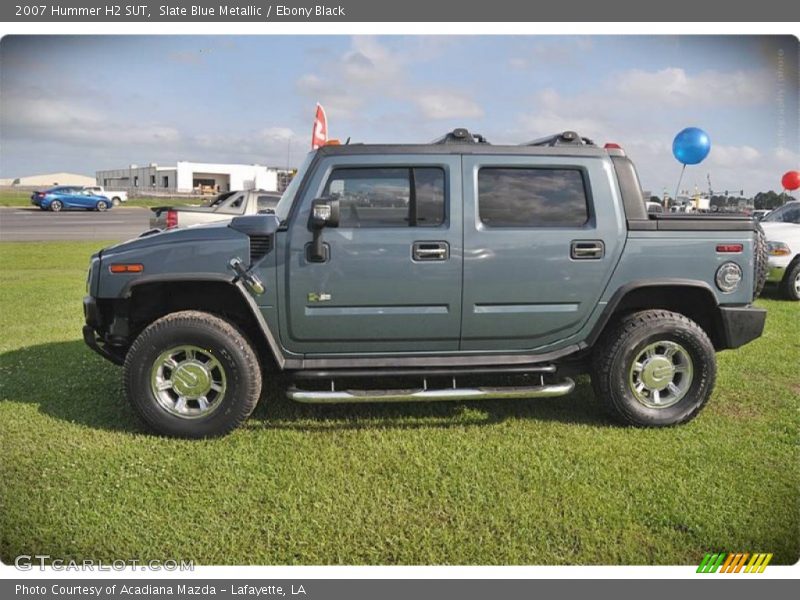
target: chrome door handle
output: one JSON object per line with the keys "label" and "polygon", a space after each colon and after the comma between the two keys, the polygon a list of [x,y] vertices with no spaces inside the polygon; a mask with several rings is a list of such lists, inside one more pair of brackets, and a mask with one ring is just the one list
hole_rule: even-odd
{"label": "chrome door handle", "polygon": [[449,259],[449,244],[446,242],[414,242],[412,249],[412,258],[416,261],[442,261]]}
{"label": "chrome door handle", "polygon": [[570,257],[575,260],[586,260],[599,259],[603,258],[605,249],[603,241],[597,240],[572,240],[570,248]]}

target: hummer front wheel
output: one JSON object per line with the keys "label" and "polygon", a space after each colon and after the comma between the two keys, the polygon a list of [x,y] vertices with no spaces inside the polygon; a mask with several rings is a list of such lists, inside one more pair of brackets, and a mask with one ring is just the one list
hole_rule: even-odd
{"label": "hummer front wheel", "polygon": [[139,335],[128,352],[125,363],[125,387],[128,398],[135,410],[152,429],[164,435],[192,438],[201,438],[225,435],[244,422],[254,409],[260,396],[262,380],[259,362],[249,341],[234,325],[223,319],[200,311],[183,311],[168,315],[154,322]]}

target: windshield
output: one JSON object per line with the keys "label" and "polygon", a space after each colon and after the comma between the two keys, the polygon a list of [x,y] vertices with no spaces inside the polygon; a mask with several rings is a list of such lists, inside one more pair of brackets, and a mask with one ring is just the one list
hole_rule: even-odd
{"label": "windshield", "polygon": [[274,209],[275,213],[283,223],[288,218],[290,209],[295,195],[300,183],[303,178],[308,167],[314,156],[315,152],[310,152],[305,159],[290,183],[283,193],[280,199]]}
{"label": "windshield", "polygon": [[206,205],[210,207],[215,207],[220,205],[226,200],[232,196],[236,191],[231,192],[223,193],[211,199]]}
{"label": "windshield", "polygon": [[762,219],[763,222],[776,222],[800,224],[800,202],[790,202],[774,210]]}

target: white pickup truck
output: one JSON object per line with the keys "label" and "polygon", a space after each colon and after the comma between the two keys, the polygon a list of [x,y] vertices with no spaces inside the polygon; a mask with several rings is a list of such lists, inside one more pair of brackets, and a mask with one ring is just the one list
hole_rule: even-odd
{"label": "white pickup truck", "polygon": [[258,214],[272,211],[282,196],[278,193],[259,190],[238,190],[223,193],[213,198],[205,205],[191,206],[165,206],[151,208],[150,226],[154,229],[166,229],[183,228],[201,224],[230,220],[237,216]]}
{"label": "white pickup truck", "polygon": [[114,207],[128,200],[128,194],[124,191],[119,191],[105,190],[103,186],[84,186],[84,189],[90,191],[95,195],[104,196],[110,200]]}
{"label": "white pickup truck", "polygon": [[800,201],[790,201],[771,212],[760,221],[767,239],[768,259],[768,282],[777,284],[784,297],[794,301],[800,301]]}

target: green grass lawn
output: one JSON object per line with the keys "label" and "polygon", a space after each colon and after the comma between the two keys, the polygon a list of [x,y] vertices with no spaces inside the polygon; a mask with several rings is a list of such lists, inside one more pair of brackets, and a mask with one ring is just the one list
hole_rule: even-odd
{"label": "green grass lawn", "polygon": [[[147,207],[171,205],[202,204],[209,198],[163,197],[138,197],[127,200],[122,206],[130,206]],[[0,207],[26,207],[31,206],[30,201],[32,191],[12,190],[0,190]]]}
{"label": "green grass lawn", "polygon": [[199,564],[696,564],[707,551],[774,552],[773,564],[795,563],[799,557],[800,306],[772,298],[758,301],[770,311],[765,336],[742,349],[720,354],[718,386],[707,409],[691,424],[673,429],[643,430],[615,426],[598,413],[587,379],[581,380],[575,395],[557,399],[440,404],[318,407],[293,404],[280,395],[280,382],[270,383],[250,423],[223,439],[196,442],[158,438],[144,431],[123,398],[121,370],[97,357],[80,342],[81,306],[88,257],[101,243],[4,243],[0,247],[0,556],[7,563],[19,554],[45,554],[64,559],[193,559]]}

